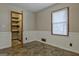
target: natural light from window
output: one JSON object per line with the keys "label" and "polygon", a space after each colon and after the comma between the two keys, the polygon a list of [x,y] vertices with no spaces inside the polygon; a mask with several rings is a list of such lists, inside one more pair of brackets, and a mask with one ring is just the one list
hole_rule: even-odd
{"label": "natural light from window", "polygon": [[64,35],[68,35],[68,8],[63,8],[65,9],[58,10],[54,12],[52,12],[52,34]]}

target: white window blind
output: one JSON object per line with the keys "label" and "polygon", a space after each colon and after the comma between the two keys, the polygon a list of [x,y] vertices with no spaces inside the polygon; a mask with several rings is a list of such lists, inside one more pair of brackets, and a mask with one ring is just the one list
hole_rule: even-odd
{"label": "white window blind", "polygon": [[64,9],[59,10],[52,13],[52,33],[55,34],[64,35],[68,35],[68,8],[64,8]]}

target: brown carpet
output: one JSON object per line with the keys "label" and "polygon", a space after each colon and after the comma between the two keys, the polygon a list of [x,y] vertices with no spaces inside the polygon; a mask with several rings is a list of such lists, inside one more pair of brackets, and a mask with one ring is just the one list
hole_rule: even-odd
{"label": "brown carpet", "polygon": [[34,42],[26,43],[23,48],[17,49],[8,48],[0,50],[1,57],[2,55],[5,56],[3,55],[10,56],[79,56],[79,54],[68,51],[67,51],[63,49],[58,48],[47,44],[42,43],[37,41],[32,41]]}

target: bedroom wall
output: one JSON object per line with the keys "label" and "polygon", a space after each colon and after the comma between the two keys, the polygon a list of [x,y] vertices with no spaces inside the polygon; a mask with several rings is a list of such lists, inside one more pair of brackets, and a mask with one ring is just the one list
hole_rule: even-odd
{"label": "bedroom wall", "polygon": [[[31,12],[27,10],[24,10],[24,9],[18,7],[12,6],[5,4],[0,4],[0,49],[8,47],[12,46],[11,45],[11,32],[10,27],[11,29],[10,25],[11,27],[10,23],[11,25],[11,19],[10,18],[11,16],[10,12],[13,10],[18,11],[22,11],[23,10],[23,41],[24,43],[29,42],[33,40],[34,37],[35,39],[34,34],[36,33],[32,32],[35,30],[35,17],[34,13]],[[25,39],[27,36],[28,40],[26,41]],[[31,37],[30,38],[30,36],[31,36]]]}
{"label": "bedroom wall", "polygon": [[[42,42],[41,39],[41,38],[45,38],[47,40],[46,43],[52,45],[65,49],[75,52],[79,53],[79,4],[69,4],[63,3],[65,4],[56,4],[53,6],[47,8],[36,13],[36,21],[37,25],[36,23],[37,27],[36,25],[37,33],[37,37],[38,39],[37,40]],[[61,36],[51,35],[51,12],[55,10],[57,10],[65,7],[69,7],[69,36]],[[72,47],[69,46],[70,43],[72,43]]]}
{"label": "bedroom wall", "polygon": [[[23,10],[24,14],[22,15],[24,15],[23,19],[24,17],[23,21],[24,19],[23,24],[24,22],[23,27],[23,32],[24,30],[23,35],[23,42],[25,43],[36,40],[39,41],[43,42],[41,40],[41,38],[45,38],[46,40],[46,42],[45,43],[55,46],[65,49],[75,52],[79,53],[79,45],[78,47],[79,41],[79,22],[78,24],[79,20],[78,21],[79,13],[79,4],[57,4],[55,5],[42,10],[36,13],[33,13],[27,10],[25,10],[19,7],[11,6],[3,4],[0,4],[0,49],[8,47],[12,46],[11,45],[11,39],[10,24],[10,12],[11,10],[15,10],[19,11]],[[69,36],[59,36],[51,35],[51,11],[63,8],[64,7],[70,7],[69,14]],[[70,43],[72,43],[72,47],[69,46]],[[24,39],[27,37],[27,40]]]}
{"label": "bedroom wall", "polygon": [[79,15],[79,4],[70,4],[66,3],[68,4],[65,3],[63,4],[55,4],[55,5],[43,10],[36,13],[37,19],[37,30],[41,31],[45,30],[43,31],[50,31],[51,29],[51,12],[62,8],[69,7],[69,31],[72,32],[79,32],[79,28],[78,24],[79,20],[78,21]]}

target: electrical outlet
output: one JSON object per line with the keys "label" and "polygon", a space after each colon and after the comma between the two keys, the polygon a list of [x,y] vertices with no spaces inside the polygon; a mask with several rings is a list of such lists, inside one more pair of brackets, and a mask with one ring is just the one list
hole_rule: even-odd
{"label": "electrical outlet", "polygon": [[72,43],[68,44],[71,46],[69,47],[72,47]]}
{"label": "electrical outlet", "polygon": [[46,42],[46,39],[44,38],[42,38],[41,41]]}
{"label": "electrical outlet", "polygon": [[27,36],[26,39],[27,41]]}

